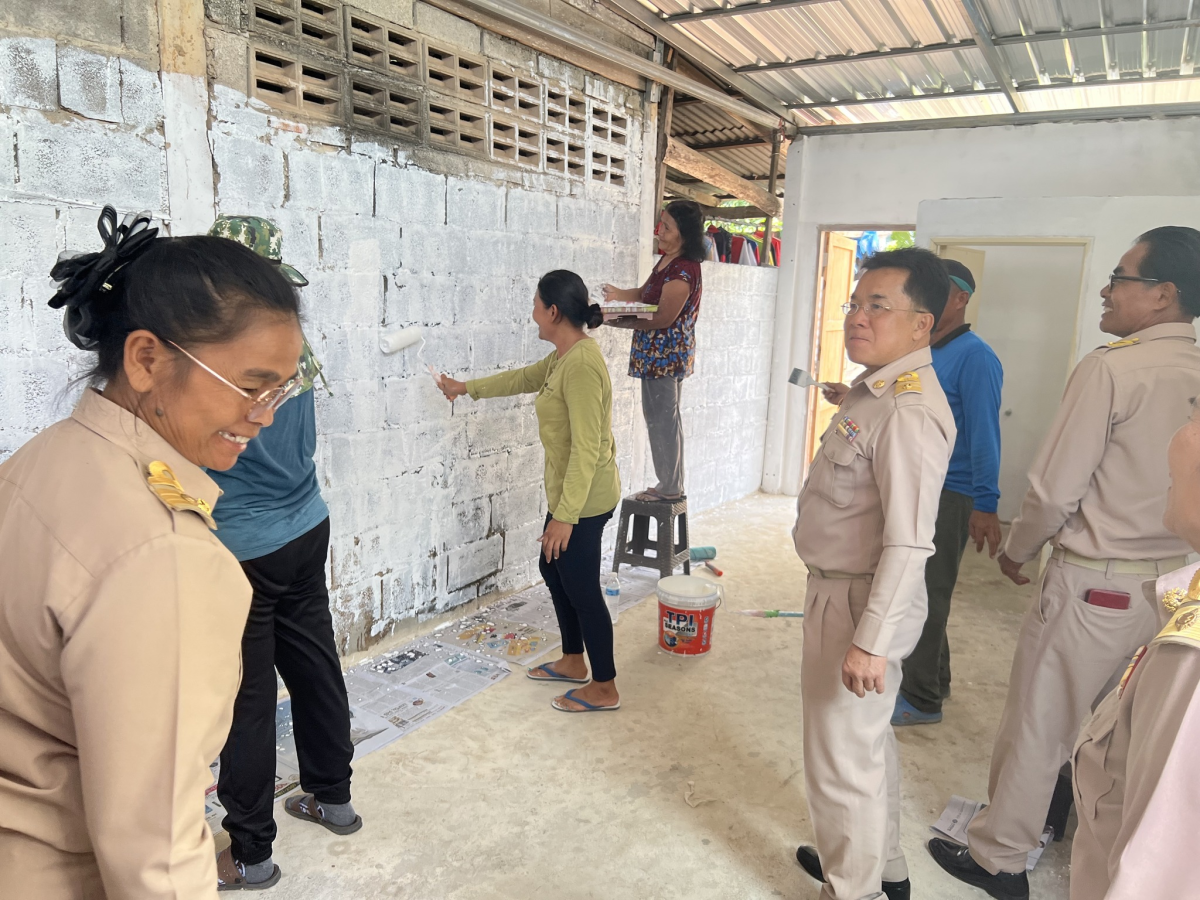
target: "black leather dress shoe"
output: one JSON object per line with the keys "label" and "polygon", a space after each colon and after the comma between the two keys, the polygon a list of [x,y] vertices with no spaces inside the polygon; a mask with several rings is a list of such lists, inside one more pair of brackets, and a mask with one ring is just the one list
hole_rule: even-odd
{"label": "black leather dress shoe", "polygon": [[[816,849],[808,845],[801,845],[796,852],[796,857],[802,868],[812,877],[820,882],[824,882],[823,870]],[[889,900],[910,900],[910,883],[909,879],[899,882],[882,882],[881,888]]]}
{"label": "black leather dress shoe", "polygon": [[1029,900],[1028,878],[1025,872],[991,874],[972,858],[968,848],[948,840],[933,838],[926,844],[931,855],[941,868],[960,881],[983,890],[995,900]]}

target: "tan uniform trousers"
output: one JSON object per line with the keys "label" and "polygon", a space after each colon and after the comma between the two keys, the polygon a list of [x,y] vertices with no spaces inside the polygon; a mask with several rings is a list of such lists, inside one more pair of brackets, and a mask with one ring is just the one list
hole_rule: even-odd
{"label": "tan uniform trousers", "polygon": [[870,693],[860,699],[842,684],[842,665],[867,602],[872,582],[868,578],[846,579],[823,578],[810,574],[806,592],[802,666],[803,740],[806,789],[819,857],[826,880],[820,896],[825,900],[873,900],[881,897],[881,881],[903,881],[909,874],[900,844],[899,768],[896,740],[890,722],[901,680],[901,661],[919,640],[926,611],[924,592],[895,633],[888,659],[884,694]]}
{"label": "tan uniform trousers", "polygon": [[[1051,558],[1044,576],[1039,598],[1024,617],[1009,681],[1009,689],[992,755],[989,782],[990,804],[974,818],[968,829],[970,856],[990,873],[1017,873],[1026,871],[1027,855],[1039,842],[1060,768],[1070,757],[1081,726],[1099,699],[1115,687],[1134,653],[1156,635],[1162,623],[1154,605],[1145,598],[1141,584],[1150,576],[1109,574]],[[1085,592],[1095,588],[1130,593],[1130,609],[1114,610],[1084,603]]]}

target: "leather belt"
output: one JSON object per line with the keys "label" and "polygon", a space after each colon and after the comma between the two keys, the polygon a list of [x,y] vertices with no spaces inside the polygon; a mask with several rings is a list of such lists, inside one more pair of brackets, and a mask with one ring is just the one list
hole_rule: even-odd
{"label": "leather belt", "polygon": [[1096,571],[1124,575],[1163,575],[1187,565],[1187,556],[1179,556],[1156,560],[1091,559],[1060,547],[1052,552],[1051,557],[1066,563]]}
{"label": "leather belt", "polygon": [[837,571],[820,569],[811,565],[807,566],[809,573],[819,578],[835,580],[873,580],[873,573],[855,574]]}

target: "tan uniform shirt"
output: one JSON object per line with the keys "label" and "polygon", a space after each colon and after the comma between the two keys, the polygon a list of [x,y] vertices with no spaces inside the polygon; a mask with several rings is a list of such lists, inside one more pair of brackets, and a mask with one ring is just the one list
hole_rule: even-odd
{"label": "tan uniform shirt", "polygon": [[1166,530],[1162,522],[1168,486],[1167,447],[1172,435],[1189,417],[1191,400],[1200,393],[1200,348],[1196,348],[1196,332],[1192,324],[1160,324],[1090,352],[1072,372],[1055,420],[1029,472],[1030,487],[1008,537],[1004,552],[1020,564],[1035,559],[1045,542],[1092,559],[1152,560],[1185,555],[1191,550],[1182,540]]}
{"label": "tan uniform shirt", "polygon": [[798,500],[798,517],[792,534],[797,553],[807,565],[826,571],[856,575],[874,574],[867,606],[855,631],[854,644],[871,654],[886,656],[895,630],[909,612],[914,598],[923,595],[925,560],[934,552],[933,537],[940,496],[956,434],[952,412],[934,372],[929,348],[923,348],[855,380],[824,436]]}
{"label": "tan uniform shirt", "polygon": [[240,643],[252,591],[235,558],[221,545],[199,513],[171,508],[147,485],[150,462],[166,462],[187,494],[213,504],[219,489],[203,471],[183,458],[145,423],[89,389],[71,417],[43,431],[0,467],[0,886],[3,896],[57,900],[68,898],[215,898],[216,874],[212,836],[204,820],[204,792],[211,783],[210,763],[218,756],[227,735],[240,676]]}
{"label": "tan uniform shirt", "polygon": [[[1108,695],[1082,730],[1073,758],[1080,823],[1072,852],[1072,900],[1134,900],[1195,897],[1200,893],[1191,861],[1200,829],[1200,781],[1196,777],[1197,749],[1200,745],[1200,635],[1194,614],[1190,628],[1183,617],[1197,608],[1186,606],[1142,655],[1122,687]],[[1159,578],[1159,599],[1164,585],[1186,586],[1200,565]]]}

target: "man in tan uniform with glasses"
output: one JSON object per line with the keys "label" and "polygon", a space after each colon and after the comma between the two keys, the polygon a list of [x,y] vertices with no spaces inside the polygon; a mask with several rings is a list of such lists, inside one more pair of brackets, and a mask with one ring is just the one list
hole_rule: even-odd
{"label": "man in tan uniform with glasses", "polygon": [[808,567],[802,671],[805,780],[817,846],[800,846],[796,857],[806,872],[824,883],[823,900],[909,900],[908,869],[899,843],[899,772],[895,739],[890,721],[901,679],[901,662],[919,640],[926,613],[925,562],[932,555],[936,515],[956,433],[952,412],[933,370],[929,339],[949,295],[949,279],[941,260],[927,250],[909,249],[877,254],[865,261],[861,278],[846,309],[846,353],[866,368],[844,395],[801,492],[793,537],[797,552]]}
{"label": "man in tan uniform with glasses", "polygon": [[1101,329],[1119,339],[1086,355],[1071,375],[1057,416],[1030,472],[1030,487],[999,560],[1002,571],[1018,585],[1030,580],[1019,571],[1050,541],[1053,549],[1037,602],[1025,616],[1013,663],[1008,695],[993,752],[989,782],[990,804],[969,824],[969,848],[936,838],[929,843],[929,851],[946,872],[1000,900],[1028,898],[1027,855],[1038,844],[1061,765],[1069,758],[1081,725],[1096,704],[1116,683],[1136,649],[1153,638],[1163,623],[1158,609],[1143,596],[1142,583],[1183,566],[1190,547],[1162,525],[1168,487],[1167,447],[1173,433],[1188,417],[1192,399],[1200,393],[1200,357],[1193,320],[1200,311],[1200,231],[1166,226],[1144,233],[1122,258],[1104,291]]}

